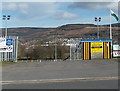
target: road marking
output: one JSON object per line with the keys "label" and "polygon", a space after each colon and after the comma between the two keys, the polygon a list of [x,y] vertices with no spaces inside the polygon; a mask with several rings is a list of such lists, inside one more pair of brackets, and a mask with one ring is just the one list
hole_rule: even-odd
{"label": "road marking", "polygon": [[118,77],[88,77],[86,78],[70,78],[56,79],[48,79],[34,80],[22,80],[8,81],[0,81],[0,85],[4,85],[15,84],[25,84],[28,83],[26,84],[31,83],[44,83],[57,82],[69,82],[82,81],[92,81],[105,80],[118,80]]}

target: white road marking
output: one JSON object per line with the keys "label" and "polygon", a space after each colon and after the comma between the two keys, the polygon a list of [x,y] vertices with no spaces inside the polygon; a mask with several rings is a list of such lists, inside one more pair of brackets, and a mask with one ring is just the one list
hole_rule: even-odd
{"label": "white road marking", "polygon": [[11,84],[17,84],[30,83],[42,83],[55,82],[68,82],[81,81],[91,81],[104,80],[118,80],[118,77],[88,77],[86,78],[68,78],[54,79],[47,79],[33,80],[21,80],[7,81],[0,81],[1,86],[2,85]]}

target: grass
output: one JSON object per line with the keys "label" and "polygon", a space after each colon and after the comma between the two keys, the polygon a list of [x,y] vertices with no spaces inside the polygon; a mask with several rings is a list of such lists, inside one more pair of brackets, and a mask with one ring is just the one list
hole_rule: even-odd
{"label": "grass", "polygon": [[17,62],[5,61],[0,61],[0,66],[11,65],[11,64],[15,64]]}
{"label": "grass", "polygon": [[[31,61],[23,60],[18,60],[18,62],[5,61],[0,61],[0,66],[10,65],[18,63],[24,63],[29,62]],[[118,59],[119,61],[120,58],[111,58],[114,59]],[[37,60],[33,60],[33,62],[37,62]],[[42,59],[42,61],[43,61],[43,60]]]}

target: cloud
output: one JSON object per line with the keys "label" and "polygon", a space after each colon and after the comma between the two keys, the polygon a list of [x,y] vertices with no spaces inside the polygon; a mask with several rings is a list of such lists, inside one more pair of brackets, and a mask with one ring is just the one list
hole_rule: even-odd
{"label": "cloud", "polygon": [[75,2],[118,2],[120,0],[72,0]]}
{"label": "cloud", "polygon": [[60,12],[55,15],[55,19],[74,19],[80,17],[78,15],[64,11]]}
{"label": "cloud", "polygon": [[70,9],[81,9],[92,10],[105,9],[111,9],[109,8],[116,10],[117,12],[118,8],[118,3],[116,2],[75,2],[68,6]]}
{"label": "cloud", "polygon": [[7,10],[17,12],[20,19],[21,18],[26,18],[24,19],[32,18],[38,18],[36,17],[42,18],[46,16],[50,15],[57,11],[57,7],[58,7],[56,3],[55,2],[53,3],[48,3],[40,2],[42,3],[37,2],[33,3],[35,2],[28,2],[26,3],[22,2],[24,3],[21,2],[17,3],[19,2],[11,3],[10,3],[6,2],[8,3],[3,3],[3,10]]}
{"label": "cloud", "polygon": [[54,19],[59,19],[57,20],[62,19],[73,19],[79,17],[78,15],[65,11],[60,10],[59,8],[59,4],[55,2],[49,2],[51,3],[46,2],[32,3],[34,2],[24,3],[19,3],[15,2],[17,3],[4,3],[3,6],[3,10],[5,10],[14,11],[18,13],[17,17],[21,19],[34,19],[39,20],[47,17],[47,18],[49,17],[50,18],[54,16]]}
{"label": "cloud", "polygon": [[22,12],[24,10],[28,8],[28,4],[24,3],[3,3],[2,5],[2,9],[5,10],[14,11],[18,11]]}
{"label": "cloud", "polygon": [[21,12],[21,13],[26,14],[27,14],[27,9],[30,7],[28,5],[23,3],[24,4],[19,4],[18,6]]}
{"label": "cloud", "polygon": [[9,10],[13,11],[17,9],[17,5],[14,3],[10,3],[8,4],[3,4],[2,7],[3,10]]}
{"label": "cloud", "polygon": [[0,3],[0,10],[2,10],[2,3]]}
{"label": "cloud", "polygon": [[120,0],[5,0],[2,2],[118,2]]}
{"label": "cloud", "polygon": [[107,5],[106,4],[106,8],[111,9],[117,11],[119,11],[118,7],[118,3],[117,2],[115,3],[111,3]]}

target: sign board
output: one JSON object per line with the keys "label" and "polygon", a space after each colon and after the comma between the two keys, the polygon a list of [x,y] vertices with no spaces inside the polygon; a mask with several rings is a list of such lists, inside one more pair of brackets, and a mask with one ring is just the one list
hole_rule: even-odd
{"label": "sign board", "polygon": [[113,57],[120,57],[120,44],[113,44]]}
{"label": "sign board", "polygon": [[120,57],[120,51],[113,51],[113,57]]}
{"label": "sign board", "polygon": [[0,52],[13,52],[13,39],[0,38]]}
{"label": "sign board", "polygon": [[120,50],[120,45],[118,44],[114,44],[113,47],[113,51]]}
{"label": "sign board", "polygon": [[6,39],[6,44],[7,46],[11,46],[13,43],[13,39]]}
{"label": "sign board", "polygon": [[91,53],[103,53],[103,42],[91,42]]}
{"label": "sign board", "polygon": [[91,42],[91,59],[94,59],[103,58],[103,42]]}
{"label": "sign board", "polygon": [[6,39],[4,38],[0,38],[0,48],[4,48],[6,45]]}

